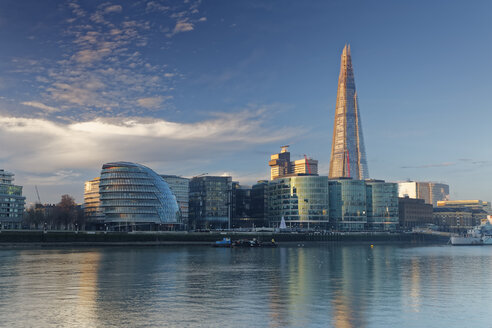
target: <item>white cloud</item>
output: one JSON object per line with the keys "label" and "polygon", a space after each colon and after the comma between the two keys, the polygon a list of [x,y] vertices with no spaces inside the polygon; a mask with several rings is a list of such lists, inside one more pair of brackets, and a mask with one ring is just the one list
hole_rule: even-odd
{"label": "white cloud", "polygon": [[122,10],[122,6],[120,5],[113,5],[109,6],[104,9],[104,13],[120,13]]}
{"label": "white cloud", "polygon": [[194,25],[186,19],[182,20],[178,20],[173,30],[173,34],[177,34],[178,33],[191,31],[194,29]]}
{"label": "white cloud", "polygon": [[36,174],[70,170],[97,168],[103,163],[118,160],[126,160],[138,162],[181,162],[187,159],[202,159],[210,156],[212,152],[236,151],[248,146],[279,141],[289,137],[292,133],[284,129],[269,131],[263,128],[264,113],[261,109],[257,111],[245,111],[233,114],[219,113],[216,118],[194,123],[184,123],[148,118],[114,118],[110,119],[100,118],[86,121],[71,123],[54,122],[46,119],[0,116],[0,136],[2,152],[0,158],[4,167],[12,167],[27,173]]}
{"label": "white cloud", "polygon": [[51,106],[46,105],[40,102],[32,101],[25,101],[27,102],[23,102],[20,104],[24,105],[41,109],[48,112],[54,112],[59,111],[59,109]]}
{"label": "white cloud", "polygon": [[137,99],[137,102],[139,106],[147,108],[157,108],[161,106],[163,101],[163,98],[159,96],[155,97],[148,97]]}

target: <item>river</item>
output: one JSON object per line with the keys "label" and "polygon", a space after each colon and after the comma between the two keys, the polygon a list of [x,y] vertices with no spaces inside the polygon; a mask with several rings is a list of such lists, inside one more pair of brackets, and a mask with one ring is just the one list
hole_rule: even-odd
{"label": "river", "polygon": [[302,327],[491,327],[492,281],[492,247],[466,247],[389,244],[312,244],[306,243],[280,247],[275,249],[219,249],[201,246],[67,248],[0,248],[0,327]]}

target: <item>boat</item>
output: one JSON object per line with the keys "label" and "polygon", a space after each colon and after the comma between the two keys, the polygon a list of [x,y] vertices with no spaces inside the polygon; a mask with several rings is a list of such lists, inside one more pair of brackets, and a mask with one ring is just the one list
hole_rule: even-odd
{"label": "boat", "polygon": [[232,247],[240,247],[244,248],[257,247],[270,247],[270,248],[274,247],[278,247],[273,238],[271,241],[261,242],[255,238],[251,240],[245,239],[241,239],[237,240],[232,243]]}
{"label": "boat", "polygon": [[492,225],[487,221],[486,223],[476,227],[467,231],[467,233],[463,235],[451,236],[450,240],[451,244],[455,246],[478,245],[492,245]]}
{"label": "boat", "polygon": [[231,239],[229,238],[224,237],[223,239],[212,244],[213,247],[229,247],[229,249],[232,245]]}

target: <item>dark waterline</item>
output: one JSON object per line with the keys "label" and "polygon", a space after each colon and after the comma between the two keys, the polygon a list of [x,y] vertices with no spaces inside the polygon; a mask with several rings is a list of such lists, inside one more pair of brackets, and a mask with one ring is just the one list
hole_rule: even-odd
{"label": "dark waterline", "polygon": [[304,247],[291,246],[274,249],[217,249],[205,247],[102,248],[28,249],[0,249],[0,326],[8,327],[45,326],[109,327],[136,327],[158,326],[181,327],[448,327],[490,327],[489,305],[492,301],[491,289],[492,285],[492,247],[406,246],[400,244],[378,245],[325,245],[305,244]]}

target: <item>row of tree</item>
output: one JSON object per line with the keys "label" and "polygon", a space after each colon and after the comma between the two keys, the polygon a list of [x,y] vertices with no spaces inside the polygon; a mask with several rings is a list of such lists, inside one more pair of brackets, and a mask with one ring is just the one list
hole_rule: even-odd
{"label": "row of tree", "polygon": [[53,205],[49,204],[44,205],[37,203],[27,209],[24,216],[23,225],[33,229],[60,230],[76,230],[85,228],[85,221],[82,209],[76,203],[73,197],[69,195],[62,195],[59,203]]}

